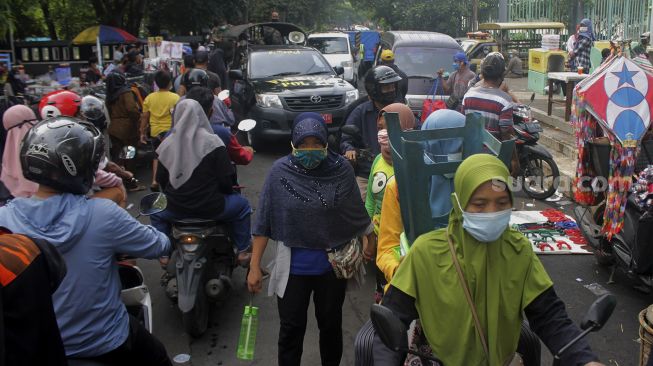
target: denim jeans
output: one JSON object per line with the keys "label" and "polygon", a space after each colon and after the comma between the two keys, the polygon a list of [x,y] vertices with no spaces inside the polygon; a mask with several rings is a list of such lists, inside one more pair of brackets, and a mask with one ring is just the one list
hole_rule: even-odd
{"label": "denim jeans", "polygon": [[[211,219],[227,223],[231,226],[230,235],[239,252],[241,252],[248,249],[251,243],[251,229],[250,218],[252,210],[249,203],[246,198],[239,194],[224,195],[225,201],[225,205],[224,210],[210,217],[200,217],[204,219]],[[151,216],[151,223],[156,229],[170,236],[171,228],[171,221],[187,218],[196,217],[191,213],[181,213],[172,211],[168,209],[160,213]]]}

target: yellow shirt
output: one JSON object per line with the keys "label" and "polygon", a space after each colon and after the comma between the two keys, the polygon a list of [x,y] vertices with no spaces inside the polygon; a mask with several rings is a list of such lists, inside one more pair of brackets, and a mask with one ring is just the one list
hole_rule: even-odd
{"label": "yellow shirt", "polygon": [[396,180],[392,177],[386,184],[382,205],[378,239],[376,262],[377,267],[382,271],[388,283],[391,281],[400,262],[394,249],[400,245],[400,236],[404,229],[401,214]]}
{"label": "yellow shirt", "polygon": [[178,101],[180,97],[176,94],[169,91],[157,91],[147,96],[143,103],[143,112],[149,112],[150,114],[149,122],[150,126],[150,135],[154,137],[171,129],[172,117],[171,112]]}

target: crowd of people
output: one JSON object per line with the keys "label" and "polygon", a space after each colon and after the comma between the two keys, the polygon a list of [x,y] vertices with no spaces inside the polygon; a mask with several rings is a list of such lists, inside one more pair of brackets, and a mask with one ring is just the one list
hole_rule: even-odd
{"label": "crowd of people", "polygon": [[[33,290],[44,290],[39,296],[51,296],[52,300],[32,304],[42,316],[39,325],[23,330],[16,301],[4,302],[5,332],[18,347],[4,348],[2,356],[11,365],[66,364],[66,358],[94,359],[103,362],[148,365],[172,365],[164,346],[125,310],[119,295],[121,287],[115,260],[117,254],[160,259],[164,265],[172,250],[167,222],[172,218],[202,215],[229,223],[241,265],[247,266],[251,255],[250,204],[237,191],[234,164],[247,164],[253,159],[253,149],[240,145],[232,131],[235,119],[227,103],[217,96],[221,90],[221,77],[207,69],[209,54],[197,50],[190,68],[183,74],[179,91],[172,93],[173,83],[169,72],[161,70],[154,75],[155,91],[145,96],[126,79],[141,65],[140,57],[130,57],[134,50],[127,53],[126,61],[105,76],[92,69],[91,73],[106,83],[106,99],[102,101],[94,96],[83,97],[66,90],[48,94],[41,102],[38,115],[26,105],[13,105],[3,115],[3,127],[8,132],[2,158],[3,206],[0,210],[0,224],[6,232],[22,234],[4,236],[0,267],[11,271],[2,277],[4,289],[28,267],[36,268],[20,279],[44,280],[51,285],[26,287],[3,293],[3,297],[34,298]],[[156,149],[151,190],[164,192],[169,202],[167,210],[152,218],[153,226],[142,225],[124,210],[128,191],[144,189],[129,170],[129,161],[123,157],[125,149],[140,143]],[[11,259],[11,248],[24,242],[27,261]],[[48,272],[43,270],[49,262],[54,263]]]}
{"label": "crowd of people", "polygon": [[[478,77],[471,69],[464,52],[453,57],[455,71],[446,79],[440,69],[437,80],[449,96],[448,106],[418,120],[406,104],[407,78],[393,62],[393,54],[383,51],[382,64],[371,69],[363,78],[368,99],[354,109],[345,122],[358,128],[360,136],[343,135],[340,145],[329,149],[327,124],[319,113],[307,112],[297,115],[291,128],[291,152],[273,163],[264,182],[253,226],[250,203],[236,190],[235,164],[247,165],[253,158],[253,149],[241,145],[231,132],[236,122],[230,107],[218,95],[228,84],[222,55],[197,48],[183,60],[187,70],[175,81],[165,69],[155,72],[156,91],[146,96],[128,82],[127,76],[142,74],[142,57],[138,49],[117,52],[115,61],[101,72],[92,59],[88,76],[107,83],[106,102],[68,92],[49,96],[39,116],[22,104],[9,108],[2,118],[8,134],[2,159],[2,181],[11,199],[0,210],[0,261],[5,337],[4,354],[10,365],[65,364],[67,358],[88,358],[106,362],[145,365],[172,365],[164,346],[128,313],[119,298],[120,283],[115,262],[116,253],[160,260],[165,267],[171,253],[170,220],[193,216],[228,222],[239,264],[248,268],[247,290],[260,293],[266,272],[261,261],[265,250],[275,250],[267,294],[277,297],[279,316],[278,365],[295,366],[301,363],[309,302],[312,296],[318,325],[321,363],[326,366],[339,366],[343,354],[342,309],[347,289],[363,278],[363,259],[374,263],[378,274],[375,298],[416,331],[410,345],[438,356],[447,365],[506,365],[517,353],[523,318],[554,354],[580,334],[528,240],[508,226],[514,200],[507,186],[511,168],[487,153],[466,157],[455,175],[433,176],[429,183],[430,211],[419,215],[448,216],[448,223],[417,239],[405,256],[396,255],[403,227],[386,120],[387,113],[397,113],[402,131],[464,127],[466,114],[481,114],[487,130],[501,141],[513,138],[512,105],[518,100],[506,90],[507,64],[501,53],[489,53],[481,63]],[[140,143],[155,149],[150,190],[165,193],[168,203],[166,210],[151,217],[153,226],[142,225],[124,210],[127,191],[145,189],[135,180],[121,152]],[[425,142],[424,161],[428,164],[462,160],[461,139]],[[601,365],[587,343],[580,340],[561,357],[564,365]],[[375,365],[399,365],[405,357],[385,346],[377,336],[373,349]],[[584,65],[584,48],[592,27],[581,24],[573,52],[576,64]],[[375,158],[362,159],[360,142]],[[270,239],[277,245],[267,249]]]}

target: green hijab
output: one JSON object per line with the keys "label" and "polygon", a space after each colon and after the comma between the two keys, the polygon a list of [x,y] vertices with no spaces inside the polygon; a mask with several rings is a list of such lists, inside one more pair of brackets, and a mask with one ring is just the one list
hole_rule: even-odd
{"label": "green hijab", "polygon": [[533,250],[529,241],[518,231],[507,229],[497,241],[489,243],[480,243],[463,229],[461,207],[465,207],[476,189],[489,180],[498,179],[508,183],[509,172],[503,163],[495,157],[487,154],[475,154],[461,162],[454,179],[454,187],[460,202],[459,206],[452,195],[453,207],[449,221],[448,228],[460,262],[488,343],[490,359],[486,358],[481,341],[475,328],[473,318],[453,263],[446,236],[446,228],[422,235],[417,239],[395,274],[391,284],[415,299],[415,304],[427,339],[435,354],[447,365],[461,365],[472,366],[481,365],[500,366],[510,361],[518,345],[523,309],[548,288],[552,286],[552,282]]}

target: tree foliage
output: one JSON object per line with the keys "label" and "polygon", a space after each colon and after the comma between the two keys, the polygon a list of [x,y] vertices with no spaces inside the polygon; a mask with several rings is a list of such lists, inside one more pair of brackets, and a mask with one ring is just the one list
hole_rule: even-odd
{"label": "tree foliage", "polygon": [[[18,39],[33,36],[49,36],[53,38],[70,39],[86,27],[96,24],[105,24],[119,27],[139,36],[168,34],[177,35],[197,34],[208,31],[217,21],[224,20],[231,24],[268,21],[273,10],[280,14],[281,20],[298,24],[308,30],[325,30],[369,22],[387,29],[404,29],[438,31],[453,35],[459,35],[471,29],[472,4],[474,0],[332,0],[218,0],[44,0],[0,0],[0,16],[2,11],[2,4],[9,5],[11,17],[2,16],[0,22],[0,34],[5,33],[12,19],[16,20],[15,28]],[[479,21],[496,19],[498,14],[498,0],[478,0]],[[570,0],[559,0],[567,8]]]}

